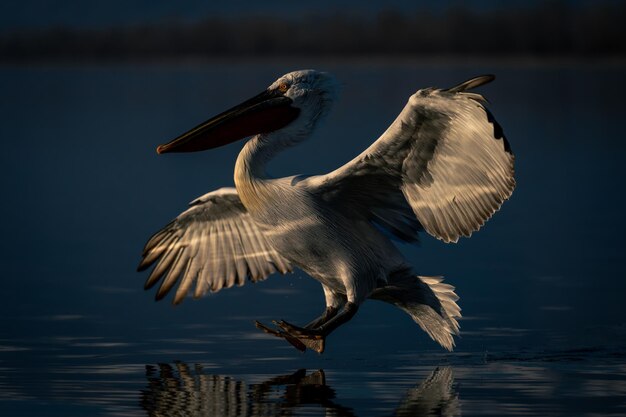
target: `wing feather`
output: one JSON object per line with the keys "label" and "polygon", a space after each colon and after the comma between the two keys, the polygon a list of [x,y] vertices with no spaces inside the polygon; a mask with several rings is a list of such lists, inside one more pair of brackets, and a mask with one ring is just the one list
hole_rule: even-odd
{"label": "wing feather", "polygon": [[177,239],[172,245],[172,249],[164,253],[151,273],[148,279],[145,284],[145,289],[149,289],[157,283],[163,275],[170,267],[177,257],[178,253],[181,249],[176,245]]}
{"label": "wing feather", "polygon": [[240,235],[237,229],[235,222],[229,221],[227,224],[228,229],[232,236],[232,249],[233,257],[235,265],[236,277],[236,284],[240,286],[245,283],[245,279],[247,275],[247,267],[244,258],[245,258]]}
{"label": "wing feather", "polygon": [[245,237],[250,243],[252,247],[252,251],[249,258],[250,263],[254,265],[253,271],[255,271],[251,274],[251,278],[254,282],[262,278],[265,272],[264,267],[261,261],[261,257],[265,258],[265,254],[262,246],[258,239],[257,230],[253,229],[250,224],[246,223],[242,223],[245,230]]}
{"label": "wing feather", "polygon": [[220,226],[221,236],[223,236],[223,241],[222,246],[224,249],[224,254],[228,253],[230,256],[230,260],[228,261],[224,259],[225,270],[225,274],[226,280],[224,285],[227,289],[235,285],[236,273],[236,255],[232,238],[231,230],[227,226],[226,222],[220,220],[219,224]]}
{"label": "wing feather", "polygon": [[239,234],[240,240],[242,244],[244,253],[249,255],[242,260],[246,263],[249,277],[250,277],[254,280],[261,274],[257,267],[256,259],[253,254],[256,252],[253,242],[247,229],[245,224],[236,223],[236,227]]}
{"label": "wing feather", "polygon": [[397,118],[382,136],[360,155],[344,166],[324,176],[310,177],[303,183],[316,191],[330,204],[357,212],[369,213],[369,218],[407,242],[416,240],[417,232],[423,229],[433,236],[446,242],[455,242],[462,236],[469,236],[483,225],[511,195],[515,186],[514,169],[514,157],[501,127],[485,106],[486,100],[480,95],[466,91],[492,81],[494,76],[479,76],[447,90],[428,88],[415,93]]}
{"label": "wing feather", "polygon": [[157,290],[156,299],[158,300],[162,299],[169,291],[173,287],[181,273],[186,266],[186,261],[182,259],[181,260],[184,250],[180,249],[177,253],[177,255],[168,272],[163,276],[165,276],[158,291]]}
{"label": "wing feather", "polygon": [[152,236],[146,244],[144,251],[144,255],[147,251],[151,250],[173,234],[173,231],[172,231],[168,229],[163,229]]}
{"label": "wing feather", "polygon": [[175,294],[173,303],[178,304],[182,301],[189,291],[193,283],[197,279],[200,269],[198,263],[198,258],[194,255],[189,261],[185,270],[182,275],[181,281],[177,289]]}
{"label": "wing feather", "polygon": [[155,264],[144,286],[147,290],[162,281],[156,295],[157,300],[162,299],[178,284],[173,301],[176,305],[181,302],[195,283],[194,297],[200,297],[209,291],[214,292],[237,285],[243,285],[247,277],[253,281],[262,280],[277,270],[284,273],[291,269],[289,262],[277,253],[254,222],[240,200],[235,188],[224,188],[207,194],[191,202],[189,208],[148,240],[143,251],[143,257],[137,270],[144,270]]}

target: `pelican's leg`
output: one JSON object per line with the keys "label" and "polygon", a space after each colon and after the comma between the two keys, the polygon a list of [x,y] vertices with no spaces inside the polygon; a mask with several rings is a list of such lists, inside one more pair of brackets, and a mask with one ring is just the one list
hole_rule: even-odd
{"label": "pelican's leg", "polygon": [[322,284],[323,289],[325,297],[326,307],[324,311],[321,316],[307,324],[304,328],[307,329],[312,329],[317,328],[325,323],[337,315],[337,314],[345,304],[347,300],[345,295],[336,293],[333,290]]}
{"label": "pelican's leg", "polygon": [[278,322],[275,321],[274,324],[281,328],[283,331],[296,338],[307,347],[320,353],[324,352],[325,344],[325,339],[330,333],[343,324],[349,321],[356,313],[358,309],[358,304],[349,301],[340,312],[320,326],[316,328],[304,328],[293,325],[282,320]]}
{"label": "pelican's leg", "polygon": [[325,323],[337,315],[339,308],[334,306],[328,306],[324,311],[321,316],[315,319],[303,327],[306,329],[313,329],[317,328]]}
{"label": "pelican's leg", "polygon": [[[305,351],[307,347],[320,353],[324,351],[325,336],[341,324],[349,320],[354,313],[343,319],[339,319],[340,315],[346,317],[344,312],[347,300],[346,295],[337,293],[331,289],[322,284],[325,296],[326,308],[321,316],[312,321],[303,327],[293,325],[282,320],[280,322],[272,321],[281,329],[272,329],[257,321],[256,322],[256,327],[271,335],[285,339],[297,349],[301,351]],[[292,329],[294,334],[291,333],[287,328]]]}

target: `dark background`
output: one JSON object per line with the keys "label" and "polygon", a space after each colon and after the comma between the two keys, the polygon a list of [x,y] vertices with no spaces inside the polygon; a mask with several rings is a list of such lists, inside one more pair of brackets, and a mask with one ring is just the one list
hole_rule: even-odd
{"label": "dark background", "polygon": [[[202,376],[233,375],[249,383],[304,368],[325,369],[338,400],[364,415],[390,415],[406,391],[438,366],[452,366],[464,415],[515,414],[555,415],[623,413],[626,402],[624,295],[625,233],[623,98],[626,93],[624,1],[528,2],[312,2],[108,2],[104,3],[26,1],[0,4],[0,170],[2,237],[0,244],[0,415],[142,415],[149,407],[138,399],[152,389],[153,367],[160,363],[202,364]],[[403,312],[382,303],[367,302],[352,321],[331,336],[325,355],[300,355],[287,344],[257,332],[253,319],[306,322],[323,309],[321,286],[301,272],[187,301],[175,308],[142,289],[146,275],[135,272],[144,240],[184,209],[188,201],[211,190],[232,184],[233,165],[242,143],[202,153],[158,156],[155,148],[203,120],[259,92],[280,75],[304,67],[333,72],[343,85],[341,97],[328,119],[310,141],[279,156],[270,168],[276,176],[327,172],[352,159],[383,132],[416,89],[430,86],[447,87],[479,74],[494,73],[497,81],[482,88],[516,155],[517,187],[512,197],[478,234],[451,246],[424,235],[420,247],[402,246],[404,253],[422,275],[442,275],[457,288],[463,310],[462,335],[453,354],[441,351]],[[185,390],[174,384],[173,399]]]}
{"label": "dark background", "polygon": [[278,1],[188,2],[174,5],[170,2],[114,1],[105,3],[32,1],[4,3],[0,9],[0,57],[5,61],[74,61],[186,59],[209,59],[218,56],[329,56],[338,57],[375,55],[421,57],[460,56],[469,57],[478,55],[504,57],[528,56],[545,58],[587,58],[624,57],[626,39],[621,23],[626,19],[626,3],[618,1],[516,1],[502,2],[490,0],[463,2],[394,1],[390,2],[300,2]]}

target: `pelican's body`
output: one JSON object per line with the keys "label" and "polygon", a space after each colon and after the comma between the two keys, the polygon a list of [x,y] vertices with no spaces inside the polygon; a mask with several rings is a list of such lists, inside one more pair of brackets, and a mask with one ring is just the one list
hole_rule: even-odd
{"label": "pelican's body", "polygon": [[235,169],[235,185],[241,201],[273,248],[291,263],[319,281],[325,288],[327,301],[332,301],[337,306],[341,306],[346,299],[354,303],[361,303],[376,287],[379,281],[386,281],[391,272],[406,265],[402,256],[393,243],[372,224],[355,213],[351,216],[341,210],[326,203],[315,184],[311,184],[315,178],[292,177],[273,179],[259,173],[255,175],[249,167],[259,167],[263,162],[256,161],[263,152],[255,151],[261,146],[272,146],[263,144],[261,137],[252,139],[246,144],[237,161]]}
{"label": "pelican's body", "polygon": [[370,223],[356,216],[350,217],[340,211],[328,207],[304,181],[293,185],[283,179],[266,182],[256,187],[264,187],[264,198],[261,205],[247,205],[245,197],[242,201],[249,211],[256,223],[274,248],[291,263],[319,281],[325,288],[328,297],[346,299],[359,304],[369,296],[379,283],[385,282],[392,272],[407,266],[402,256],[392,242]]}
{"label": "pelican's body", "polygon": [[421,230],[449,243],[478,229],[511,194],[514,187],[513,156],[498,124],[484,106],[482,96],[466,91],[492,80],[491,76],[477,77],[449,90],[424,89],[417,92],[387,131],[371,146],[351,162],[324,176],[272,178],[266,174],[266,165],[281,150],[307,139],[335,100],[336,86],[334,79],[325,73],[308,70],[292,72],[278,79],[264,93],[212,119],[158,149],[159,153],[203,150],[257,133],[244,146],[235,164],[235,186],[206,194],[191,203],[191,207],[147,242],[140,270],[159,260],[145,286],[149,287],[164,278],[156,298],[160,299],[178,282],[174,303],[180,302],[195,281],[195,296],[250,280],[257,281],[276,271],[284,273],[297,266],[322,284],[327,305],[323,315],[303,328],[278,321],[278,331],[257,323],[265,332],[285,338],[301,351],[308,347],[322,353],[326,335],[350,319],[368,297],[392,303],[407,312],[433,338],[445,348],[452,349],[460,315],[454,288],[441,282],[441,278],[418,276],[388,236],[413,243]]}

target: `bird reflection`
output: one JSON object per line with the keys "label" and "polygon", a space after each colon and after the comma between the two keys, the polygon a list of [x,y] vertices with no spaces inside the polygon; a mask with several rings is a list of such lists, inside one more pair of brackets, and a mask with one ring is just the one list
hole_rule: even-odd
{"label": "bird reflection", "polygon": [[[232,377],[205,373],[200,365],[191,366],[181,362],[173,364],[161,364],[157,366],[146,365],[147,388],[141,392],[141,405],[149,416],[246,416],[254,417],[269,416],[286,416],[297,415],[299,407],[310,406],[321,406],[328,416],[347,417],[356,416],[353,409],[337,404],[335,391],[327,385],[324,370],[319,370],[309,373],[302,368],[292,374],[277,376],[257,384],[248,384]],[[459,416],[460,412],[458,395],[453,386],[454,377],[451,368],[437,368],[420,384],[410,389],[392,415],[397,416]]]}
{"label": "bird reflection", "polygon": [[436,369],[421,383],[408,391],[405,397],[393,415],[402,417],[417,416],[461,416],[460,404],[458,394],[453,385],[454,379],[453,373],[450,367]]}

